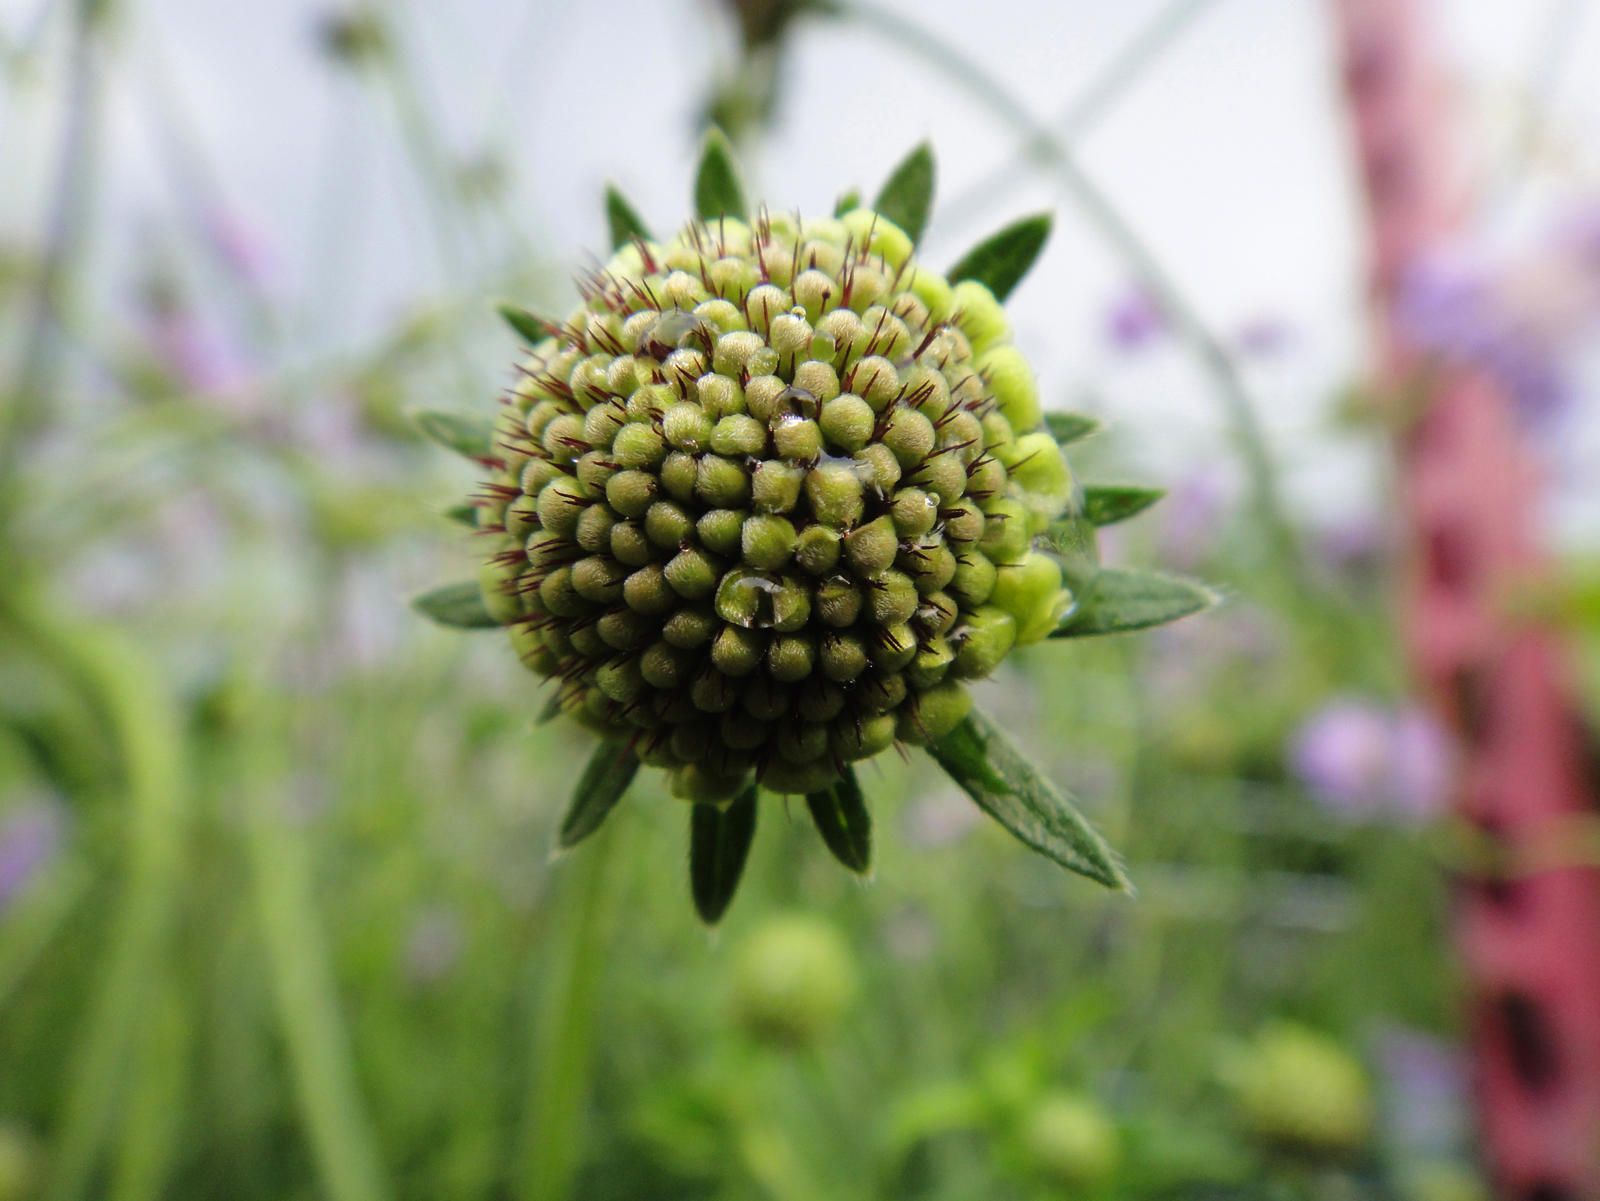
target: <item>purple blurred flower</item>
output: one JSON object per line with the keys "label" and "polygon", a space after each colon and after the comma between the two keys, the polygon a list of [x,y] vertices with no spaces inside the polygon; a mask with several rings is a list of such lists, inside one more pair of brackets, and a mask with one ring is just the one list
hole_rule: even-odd
{"label": "purple blurred flower", "polygon": [[211,214],[206,221],[206,233],[219,258],[240,281],[262,290],[270,290],[276,273],[275,257],[258,229],[235,213],[223,211]]}
{"label": "purple blurred flower", "polygon": [[1463,1152],[1470,1125],[1466,1101],[1469,1096],[1467,1062],[1462,1052],[1444,1040],[1422,1032],[1401,1027],[1388,1027],[1377,1034],[1372,1047],[1382,1079],[1381,1102],[1386,1119],[1381,1125],[1395,1149],[1411,1156],[1445,1156]]}
{"label": "purple blurred flower", "polygon": [[1421,822],[1439,813],[1447,798],[1452,770],[1452,753],[1446,734],[1428,714],[1414,707],[1392,710],[1360,698],[1340,698],[1313,714],[1295,734],[1290,756],[1292,770],[1318,800],[1338,814],[1354,819],[1391,818]]}
{"label": "purple blurred flower", "polygon": [[411,982],[423,985],[435,983],[447,975],[457,963],[464,947],[465,939],[459,915],[452,909],[437,906],[424,909],[415,918],[408,932],[403,952],[404,973]]}
{"label": "purple blurred flower", "polygon": [[1262,315],[1244,322],[1233,332],[1233,345],[1243,354],[1256,357],[1271,357],[1283,353],[1295,342],[1295,332],[1291,324],[1285,319],[1270,315]]}
{"label": "purple blurred flower", "polygon": [[1215,546],[1226,512],[1227,490],[1221,475],[1213,469],[1198,468],[1181,478],[1158,509],[1164,520],[1161,536],[1161,560],[1178,571],[1194,571]]}
{"label": "purple blurred flower", "polygon": [[1129,285],[1109,306],[1105,316],[1105,331],[1108,341],[1119,351],[1134,352],[1143,349],[1167,331],[1168,325],[1166,316],[1155,299],[1141,285]]}
{"label": "purple blurred flower", "polygon": [[54,858],[63,840],[65,823],[60,805],[45,801],[30,801],[13,808],[0,819],[0,910],[20,894],[37,873]]}

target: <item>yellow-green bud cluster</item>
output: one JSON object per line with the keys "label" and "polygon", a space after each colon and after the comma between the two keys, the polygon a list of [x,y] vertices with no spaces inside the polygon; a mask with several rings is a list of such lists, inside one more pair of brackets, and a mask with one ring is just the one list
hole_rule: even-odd
{"label": "yellow-green bud cluster", "polygon": [[731,797],[753,774],[775,792],[816,792],[836,780],[842,767],[900,742],[922,744],[943,735],[968,709],[963,682],[990,674],[1013,646],[1045,638],[1069,601],[1057,565],[1032,545],[1068,503],[1072,479],[1058,445],[1042,424],[1036,385],[994,297],[977,281],[954,283],[915,264],[908,236],[880,215],[860,209],[839,219],[810,220],[763,214],[753,228],[733,219],[689,226],[666,245],[635,240],[583,282],[584,303],[529,357],[496,425],[497,468],[479,509],[481,526],[496,543],[482,570],[484,600],[529,669],[560,682],[563,706],[608,735],[633,738],[644,759],[671,768],[674,792],[696,801]]}

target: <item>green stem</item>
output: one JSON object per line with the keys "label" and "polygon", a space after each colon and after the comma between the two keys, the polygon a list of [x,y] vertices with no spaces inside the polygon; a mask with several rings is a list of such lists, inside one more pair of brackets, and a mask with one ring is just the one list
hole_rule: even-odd
{"label": "green stem", "polygon": [[[256,783],[246,793],[246,836],[253,893],[270,968],[270,975],[297,1102],[324,1190],[331,1201],[382,1201],[391,1196],[356,1077],[324,929],[316,911],[311,859],[304,833],[284,809],[282,793]],[[253,761],[242,766],[237,778],[249,781],[285,780],[283,715],[266,711],[264,697],[246,703],[240,735]]]}
{"label": "green stem", "polygon": [[554,906],[540,963],[542,981],[534,1031],[531,1084],[521,1158],[514,1195],[524,1201],[567,1201],[581,1162],[586,1107],[596,1048],[596,1006],[603,974],[608,904],[617,886],[607,883],[607,861],[612,857],[613,827],[603,827],[588,843],[564,861],[563,869],[572,873],[564,883],[565,903]]}
{"label": "green stem", "polygon": [[48,1201],[72,1201],[86,1194],[120,1097],[133,1045],[147,1033],[143,1024],[151,989],[164,962],[175,914],[180,854],[188,807],[181,717],[156,667],[131,640],[118,633],[60,617],[41,600],[12,594],[0,596],[0,623],[73,682],[100,708],[121,760],[126,794],[126,864],[123,897],[107,939],[105,958],[70,1068],[51,1172],[44,1195]]}
{"label": "green stem", "polygon": [[1117,251],[1192,348],[1221,398],[1231,437],[1247,471],[1252,511],[1282,572],[1303,594],[1313,594],[1297,537],[1286,517],[1277,475],[1255,407],[1229,355],[1149,249],[1096,184],[1082,171],[1068,146],[1047,127],[1038,122],[1002,84],[960,50],[911,21],[871,3],[859,1],[842,6],[842,12],[943,72],[1004,122],[1026,137],[1051,168],[1066,194]]}

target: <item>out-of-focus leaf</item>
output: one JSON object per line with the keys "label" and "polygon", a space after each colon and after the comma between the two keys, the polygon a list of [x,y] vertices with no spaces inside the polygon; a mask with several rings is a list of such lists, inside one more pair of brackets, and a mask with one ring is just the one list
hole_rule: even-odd
{"label": "out-of-focus leaf", "polygon": [[477,507],[470,502],[463,502],[444,509],[443,515],[450,520],[462,525],[475,529],[477,525]]}
{"label": "out-of-focus leaf", "polygon": [[975,709],[961,723],[928,748],[935,760],[981,808],[1025,844],[1059,864],[1111,888],[1132,892],[1130,883],[1115,854],[1069,798],[1016,748],[993,721]]}
{"label": "out-of-focus leaf", "polygon": [[1103,427],[1103,423],[1097,419],[1084,414],[1069,412],[1049,412],[1044,418],[1047,427],[1058,443],[1064,447],[1087,438],[1099,432]]}
{"label": "out-of-focus leaf", "polygon": [[1004,301],[1033,265],[1049,236],[1053,221],[1051,214],[1045,213],[1024,218],[1004,228],[978,244],[951,268],[948,277],[953,284],[971,278],[986,285],[998,300]]}
{"label": "out-of-focus leaf", "polygon": [[738,798],[725,807],[702,803],[694,804],[691,811],[690,858],[691,893],[698,915],[708,924],[717,924],[737,890],[755,833],[757,813],[757,787],[752,783]]}
{"label": "out-of-focus leaf", "polygon": [[475,414],[420,409],[412,414],[412,422],[421,433],[443,447],[474,460],[485,459],[493,454],[493,425],[489,419]]}
{"label": "out-of-focus leaf", "polygon": [[697,215],[708,224],[723,216],[747,219],[748,210],[741,172],[735,152],[727,137],[719,128],[713,126],[705,133],[694,186],[694,202]]}
{"label": "out-of-focus leaf", "polygon": [[838,198],[834,207],[833,216],[837,218],[859,207],[861,203],[861,195],[859,189],[850,189]]}
{"label": "out-of-focus leaf", "polygon": [[416,611],[438,624],[452,628],[469,629],[496,628],[499,624],[490,615],[484,603],[478,583],[474,581],[464,581],[434,589],[413,598],[411,604]]}
{"label": "out-of-focus leaf", "polygon": [[501,303],[496,306],[496,312],[515,333],[530,345],[536,344],[551,336],[554,323],[527,310],[509,303]]}
{"label": "out-of-focus leaf", "polygon": [[575,789],[571,802],[557,834],[557,847],[564,850],[575,846],[598,828],[621,798],[637,772],[640,762],[633,750],[622,740],[605,740],[596,748]]}
{"label": "out-of-focus leaf", "polygon": [[612,248],[616,250],[630,243],[636,238],[648,241],[651,235],[642,219],[615,185],[608,185],[605,194],[605,206]]}
{"label": "out-of-focus leaf", "polygon": [[1128,519],[1147,509],[1166,495],[1165,490],[1124,485],[1091,485],[1084,488],[1084,515],[1094,526],[1105,526]]}
{"label": "out-of-focus leaf", "polygon": [[826,790],[808,795],[805,802],[822,839],[838,861],[849,870],[864,875],[871,867],[871,819],[854,769],[847,767],[842,778]]}
{"label": "out-of-focus leaf", "polygon": [[873,204],[874,210],[899,226],[911,239],[913,244],[919,243],[932,207],[935,182],[935,162],[931,146],[924,141],[894,168]]}
{"label": "out-of-focus leaf", "polygon": [[1123,569],[1104,568],[1100,571],[1076,608],[1066,616],[1051,637],[1078,637],[1134,631],[1165,624],[1212,607],[1220,600],[1213,591],[1193,581],[1157,573]]}

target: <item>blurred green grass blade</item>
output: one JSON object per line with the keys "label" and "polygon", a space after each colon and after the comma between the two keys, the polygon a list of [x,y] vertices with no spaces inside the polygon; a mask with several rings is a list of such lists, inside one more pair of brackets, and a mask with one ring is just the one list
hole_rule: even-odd
{"label": "blurred green grass blade", "polygon": [[1103,427],[1103,423],[1097,419],[1084,414],[1069,412],[1049,412],[1044,418],[1047,427],[1060,446],[1064,447],[1087,438],[1099,432]]}
{"label": "blurred green grass blade", "polygon": [[88,890],[90,874],[84,865],[75,861],[60,865],[32,883],[21,893],[8,900],[0,927],[0,1012],[40,958]]}
{"label": "blurred green grass blade", "polygon": [[1084,488],[1084,516],[1097,527],[1113,524],[1126,520],[1144,511],[1166,495],[1165,489],[1118,485],[1091,485]]}
{"label": "blurred green grass blade", "polygon": [[120,843],[125,855],[121,890],[79,1036],[68,1064],[50,1171],[41,1196],[47,1201],[75,1201],[88,1193],[116,1112],[124,1100],[123,1082],[146,1015],[150,990],[157,982],[176,911],[182,843],[188,817],[187,751],[181,716],[158,667],[132,640],[115,631],[68,618],[47,604],[14,594],[0,600],[0,620],[20,646],[27,646],[71,681],[101,714],[121,760],[125,833]]}
{"label": "blurred green grass blade", "polygon": [[833,216],[837,218],[859,207],[861,203],[861,194],[859,190],[852,188],[838,197],[833,210]]}
{"label": "blurred green grass blade", "polygon": [[181,1144],[190,1072],[191,1022],[183,989],[170,964],[158,965],[163,984],[142,1024],[142,1043],[134,1060],[127,1091],[128,1115],[117,1140],[118,1151],[107,1201],[159,1201],[168,1194],[168,1182]]}
{"label": "blurred green grass blade", "polygon": [[413,423],[421,433],[444,448],[471,459],[480,460],[493,456],[493,423],[487,418],[472,414],[431,410],[418,410],[411,415]]}
{"label": "blurred green grass blade", "polygon": [[1213,607],[1220,599],[1213,591],[1193,581],[1157,573],[1125,569],[1105,568],[1100,570],[1076,608],[1063,619],[1051,638],[1080,637],[1136,631],[1168,623]]}
{"label": "blurred green grass blade", "polygon": [[593,753],[579,781],[557,836],[557,848],[564,850],[575,846],[598,828],[618,802],[632,781],[640,765],[638,757],[627,743],[619,740],[605,740]]}
{"label": "blurred green grass blade", "polygon": [[479,585],[474,581],[463,581],[436,588],[413,598],[411,604],[415,611],[442,626],[460,629],[480,629],[495,628],[499,625],[489,613],[484,603]]}
{"label": "blurred green grass blade", "polygon": [[998,300],[1004,301],[1033,265],[1049,237],[1053,221],[1051,214],[1043,213],[1024,218],[1004,228],[978,244],[950,269],[948,277],[952,283],[971,279],[985,284]]}
{"label": "blurred green grass blade", "polygon": [[847,767],[842,778],[826,790],[806,796],[806,804],[823,842],[843,866],[857,874],[866,874],[871,868],[872,824],[854,768]]}
{"label": "blurred green grass blade", "polygon": [[630,243],[636,238],[646,241],[651,241],[651,234],[640,216],[614,184],[608,184],[605,193],[605,208],[612,249],[617,250]]}
{"label": "blurred green grass blade", "polygon": [[910,238],[914,245],[920,241],[932,208],[936,173],[934,156],[930,143],[924,142],[915,147],[893,170],[873,203],[873,209],[900,227]]}
{"label": "blurred green grass blade", "polygon": [[701,803],[693,804],[691,816],[690,864],[691,890],[696,909],[703,921],[714,925],[721,919],[737,890],[755,833],[757,813],[757,787],[752,783],[738,798],[725,807]]}
{"label": "blurred green grass blade", "polygon": [[1111,888],[1131,892],[1131,886],[1116,856],[1062,790],[1037,769],[988,717],[975,709],[946,735],[928,748],[934,759],[981,808],[1025,844],[1059,864]]}
{"label": "blurred green grass blade", "polygon": [[316,908],[312,866],[306,831],[285,807],[283,791],[271,785],[289,778],[283,754],[282,720],[246,699],[241,702],[243,733],[238,777],[245,785],[245,837],[252,891],[298,1112],[325,1195],[332,1201],[384,1201],[392,1195],[385,1178],[371,1121],[360,1093],[325,932]]}
{"label": "blurred green grass blade", "polygon": [[710,223],[723,216],[747,219],[748,208],[740,169],[735,151],[725,134],[713,125],[704,136],[694,186],[694,203],[696,212],[701,220]]}

